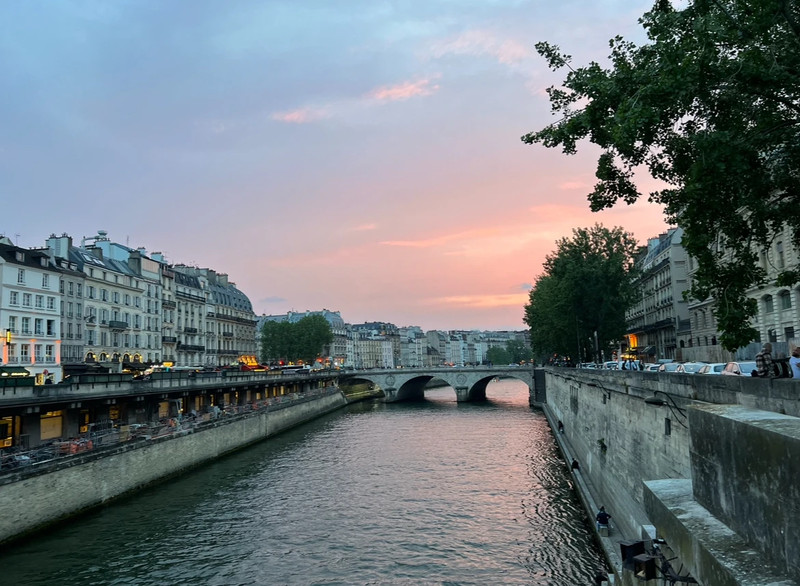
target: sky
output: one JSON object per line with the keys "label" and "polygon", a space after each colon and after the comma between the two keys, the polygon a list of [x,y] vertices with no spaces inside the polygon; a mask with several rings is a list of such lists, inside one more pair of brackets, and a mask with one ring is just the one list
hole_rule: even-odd
{"label": "sky", "polygon": [[563,72],[551,73],[533,45],[544,40],[559,45],[579,65],[607,61],[609,39],[618,34],[639,43],[645,39],[637,20],[653,3],[648,0],[284,0],[112,0],[12,0],[0,3],[0,231],[21,247],[42,247],[50,233],[71,235],[76,243],[104,229],[112,241],[165,254],[168,261],[223,271],[250,299],[257,315],[324,309],[339,311],[346,322],[384,321],[429,329],[521,330],[529,290],[558,239],[595,224],[623,227],[643,243],[666,229],[662,209],[645,201],[592,214],[586,198],[593,185],[597,150],[587,144],[573,157],[519,138],[554,121],[544,89],[563,80]]}

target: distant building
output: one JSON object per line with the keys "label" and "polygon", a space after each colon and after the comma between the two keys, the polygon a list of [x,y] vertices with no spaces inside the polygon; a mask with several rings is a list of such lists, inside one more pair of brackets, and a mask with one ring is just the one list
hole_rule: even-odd
{"label": "distant building", "polygon": [[682,228],[673,228],[650,240],[635,262],[640,274],[637,284],[637,300],[626,314],[627,328],[627,354],[644,361],[654,361],[658,359],[675,359],[678,347],[677,332],[689,317],[687,302],[683,299],[683,292],[689,288],[687,260],[688,256],[681,243],[683,232]]}
{"label": "distant building", "polygon": [[15,246],[6,237],[0,237],[0,326],[2,330],[2,363],[0,367],[0,376],[10,376],[28,373],[36,377],[36,383],[59,382],[62,377],[61,354],[61,322],[60,315],[61,295],[59,288],[63,272],[53,264],[47,251],[26,249]]}

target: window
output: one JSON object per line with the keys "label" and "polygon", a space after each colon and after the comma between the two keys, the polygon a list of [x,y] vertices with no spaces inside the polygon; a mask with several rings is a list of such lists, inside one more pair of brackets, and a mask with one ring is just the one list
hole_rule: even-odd
{"label": "window", "polygon": [[67,303],[66,315],[69,319],[73,317],[73,305],[72,301]]}
{"label": "window", "polygon": [[[74,289],[74,284],[71,280],[67,285],[67,292],[69,295],[73,295]],[[63,289],[62,292],[63,294]]]}
{"label": "window", "polygon": [[47,362],[53,362],[54,358],[54,346],[52,345],[45,345],[45,358]]}
{"label": "window", "polygon": [[792,340],[794,337],[794,327],[789,326],[784,328],[784,333],[786,342],[787,341]]}
{"label": "window", "polygon": [[49,289],[49,275],[47,274],[43,274],[42,277],[42,288],[45,289]]}
{"label": "window", "polygon": [[117,305],[120,301],[120,296],[119,292],[115,291],[113,293],[113,303],[117,303]]}
{"label": "window", "polygon": [[47,300],[47,309],[50,310],[55,310],[55,297],[48,297]]}
{"label": "window", "polygon": [[86,289],[87,296],[90,300],[95,298],[95,287],[93,286],[87,286]]}
{"label": "window", "polygon": [[18,292],[14,291],[11,291],[9,297],[9,304],[15,306],[19,305],[19,296]]}
{"label": "window", "polygon": [[24,284],[25,282],[25,270],[23,269],[18,269],[17,283],[20,284]]}
{"label": "window", "polygon": [[13,333],[18,333],[17,328],[17,317],[15,316],[9,316],[8,321],[8,330]]}
{"label": "window", "polygon": [[124,304],[126,305],[130,305],[131,303],[131,298],[129,294],[125,294],[124,297]]}
{"label": "window", "polygon": [[52,337],[56,336],[56,324],[55,320],[47,320],[47,335],[48,337]]}
{"label": "window", "polygon": [[785,263],[783,243],[779,241],[776,244],[777,264],[778,268],[785,268]]}
{"label": "window", "polygon": [[44,296],[42,295],[37,295],[36,294],[35,299],[36,308],[43,309],[44,307]]}
{"label": "window", "polygon": [[779,295],[779,305],[782,310],[791,309],[791,299],[789,291],[782,291]]}
{"label": "window", "polygon": [[104,301],[108,301],[108,292],[105,288],[101,288],[100,292],[101,294],[101,300]]}
{"label": "window", "polygon": [[76,283],[76,296],[81,297],[82,295],[82,284],[78,283],[77,285]]}
{"label": "window", "polygon": [[38,336],[40,336],[44,335],[44,320],[40,318],[36,318],[34,322],[34,334]]}
{"label": "window", "polygon": [[32,304],[32,295],[29,293],[23,293],[22,300],[22,305],[26,307],[30,307]]}
{"label": "window", "polygon": [[771,295],[764,296],[765,313],[771,313],[775,310],[774,309],[773,299]]}
{"label": "window", "polygon": [[21,320],[21,333],[24,335],[30,335],[31,333],[31,329],[30,318],[28,317],[22,317]]}
{"label": "window", "polygon": [[59,283],[59,292],[63,295],[65,291],[65,285],[63,279],[61,279]]}

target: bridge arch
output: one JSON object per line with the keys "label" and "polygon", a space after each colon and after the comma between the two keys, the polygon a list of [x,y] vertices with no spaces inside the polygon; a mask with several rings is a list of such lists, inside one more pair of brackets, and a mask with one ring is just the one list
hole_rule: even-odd
{"label": "bridge arch", "polygon": [[423,398],[426,385],[434,378],[440,379],[455,390],[457,402],[486,401],[486,390],[489,383],[497,377],[510,377],[520,380],[528,385],[529,391],[533,390],[533,373],[527,369],[516,367],[461,367],[463,368],[397,369],[362,371],[340,376],[340,380],[363,380],[368,381],[380,388],[384,393],[384,402],[390,402],[419,400]]}

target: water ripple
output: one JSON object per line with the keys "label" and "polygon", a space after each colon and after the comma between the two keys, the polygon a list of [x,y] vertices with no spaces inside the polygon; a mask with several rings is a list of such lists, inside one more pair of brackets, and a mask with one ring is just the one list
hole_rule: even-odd
{"label": "water ripple", "polygon": [[91,514],[2,554],[4,581],[9,584],[151,585],[334,585],[338,584],[417,585],[527,584],[557,586],[589,584],[602,561],[544,418],[527,407],[527,387],[509,380],[489,385],[487,404],[458,405],[450,388],[427,393],[425,403],[406,405],[361,404],[329,416]]}

